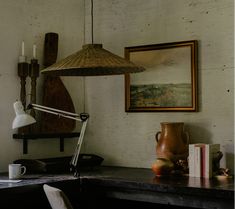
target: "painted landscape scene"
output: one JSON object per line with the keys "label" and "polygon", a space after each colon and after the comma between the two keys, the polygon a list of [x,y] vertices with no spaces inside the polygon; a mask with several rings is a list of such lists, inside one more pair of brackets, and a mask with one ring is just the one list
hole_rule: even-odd
{"label": "painted landscape scene", "polygon": [[191,107],[192,105],[191,90],[191,84],[185,83],[182,83],[178,84],[159,84],[137,85],[131,85],[130,88],[130,99],[131,97],[130,106],[133,107]]}

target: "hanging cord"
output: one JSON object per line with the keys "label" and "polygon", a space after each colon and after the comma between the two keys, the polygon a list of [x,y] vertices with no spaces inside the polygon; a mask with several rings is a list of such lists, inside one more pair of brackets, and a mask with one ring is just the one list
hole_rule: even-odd
{"label": "hanging cord", "polygon": [[83,46],[85,44],[86,40],[86,5],[85,0],[84,1],[84,6],[83,4],[84,9],[84,13],[83,26]]}
{"label": "hanging cord", "polygon": [[91,0],[91,32],[92,38],[91,36],[92,40],[92,45],[94,40],[93,33],[93,0]]}
{"label": "hanging cord", "polygon": [[86,91],[85,93],[86,89],[86,83],[85,85],[86,79],[84,78],[86,78],[84,75],[83,80],[83,101],[84,99],[83,104],[83,111],[85,114],[86,110],[86,105],[85,107],[86,104],[86,100],[85,102],[86,98]]}

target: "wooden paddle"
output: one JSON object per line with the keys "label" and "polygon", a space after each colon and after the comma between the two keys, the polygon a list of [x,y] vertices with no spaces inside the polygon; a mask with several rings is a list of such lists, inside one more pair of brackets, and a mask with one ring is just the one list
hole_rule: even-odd
{"label": "wooden paddle", "polygon": [[[54,108],[70,112],[76,112],[71,98],[68,92],[60,78],[60,77],[45,76],[44,79],[42,104],[45,106]],[[74,120],[69,119],[56,116],[48,113],[41,113],[41,132],[46,133],[59,133],[72,132],[76,125]],[[47,67],[55,63],[57,58],[58,46],[58,33],[45,33],[44,54],[44,66]]]}

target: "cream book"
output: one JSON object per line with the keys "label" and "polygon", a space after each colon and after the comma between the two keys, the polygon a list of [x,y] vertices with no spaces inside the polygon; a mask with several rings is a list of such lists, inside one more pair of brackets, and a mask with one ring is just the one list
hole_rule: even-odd
{"label": "cream book", "polygon": [[195,173],[194,164],[195,164],[194,161],[194,144],[189,144],[189,154],[188,161],[189,175],[190,177],[194,177],[195,176],[194,171]]}
{"label": "cream book", "polygon": [[201,177],[202,175],[202,157],[203,159],[202,152],[202,146],[206,145],[202,143],[197,143],[199,144],[189,144],[189,156],[188,160],[189,166],[188,164],[189,170],[189,176],[194,177]]}
{"label": "cream book", "polygon": [[195,171],[194,172],[194,176],[197,177],[201,177],[201,171],[202,173],[201,164],[202,166],[201,160],[201,156],[202,158],[201,153],[201,147],[199,146],[195,146],[194,149],[194,164],[195,162],[194,167]]}

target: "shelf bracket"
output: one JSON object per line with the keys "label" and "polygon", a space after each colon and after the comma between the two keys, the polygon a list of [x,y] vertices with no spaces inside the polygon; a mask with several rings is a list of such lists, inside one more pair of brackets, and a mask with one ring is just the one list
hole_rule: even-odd
{"label": "shelf bracket", "polygon": [[64,150],[64,138],[62,137],[60,137],[60,152],[63,152]]}
{"label": "shelf bracket", "polygon": [[28,152],[28,140],[27,139],[23,139],[23,154],[27,154]]}

